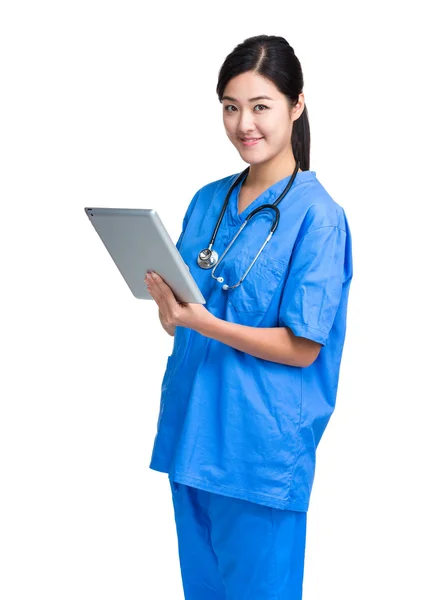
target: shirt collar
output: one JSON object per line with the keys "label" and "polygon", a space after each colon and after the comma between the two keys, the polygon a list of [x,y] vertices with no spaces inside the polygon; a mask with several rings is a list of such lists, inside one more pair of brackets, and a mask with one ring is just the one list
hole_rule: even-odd
{"label": "shirt collar", "polygon": [[[238,212],[238,202],[239,192],[244,180],[234,188],[228,203],[227,212],[229,213],[231,222],[242,223],[253,210],[259,206],[265,204],[273,204],[282,193],[282,192],[287,186],[291,176],[289,175],[275,183],[267,189],[258,197],[239,215]],[[287,194],[278,206],[287,200],[288,196],[295,187],[302,183],[310,180],[316,178],[316,172],[308,170],[306,171],[298,172],[292,185]],[[239,173],[234,177],[238,177]]]}

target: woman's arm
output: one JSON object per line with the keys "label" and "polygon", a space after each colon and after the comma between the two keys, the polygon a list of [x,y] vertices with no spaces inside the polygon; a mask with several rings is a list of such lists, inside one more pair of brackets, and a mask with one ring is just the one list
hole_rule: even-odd
{"label": "woman's arm", "polygon": [[322,344],[306,338],[295,336],[291,330],[287,327],[262,328],[237,324],[220,319],[209,313],[209,318],[203,320],[199,327],[194,327],[198,332],[205,336],[219,341],[256,357],[290,366],[305,367],[310,366],[318,356]]}
{"label": "woman's arm", "polygon": [[220,319],[211,313],[201,304],[188,303],[183,305],[177,302],[171,289],[157,273],[147,274],[145,280],[149,291],[159,307],[159,317],[162,325],[169,335],[174,336],[176,323],[180,326],[192,328],[204,336],[215,339],[244,352],[263,359],[292,366],[305,367],[310,365],[317,357],[322,345],[307,338],[295,336],[289,327],[261,328],[237,324]]}

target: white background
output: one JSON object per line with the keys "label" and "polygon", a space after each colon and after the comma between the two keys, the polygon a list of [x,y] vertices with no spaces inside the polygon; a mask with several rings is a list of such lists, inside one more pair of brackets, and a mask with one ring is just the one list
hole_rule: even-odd
{"label": "white background", "polygon": [[194,193],[205,184],[246,168],[222,128],[222,110],[215,93],[218,71],[226,55],[246,37],[263,33],[284,36],[294,48],[303,68],[312,139],[311,169],[336,201],[344,207],[353,233],[354,276],[349,299],[348,326],[336,410],[321,441],[308,521],[304,600],[420,599],[419,566],[420,507],[419,380],[419,226],[415,214],[419,207],[419,104],[415,89],[419,74],[416,21],[410,3],[360,2],[199,2],[147,3],[123,1],[2,1],[0,16],[0,145],[1,356],[0,475],[0,596],[2,600],[183,599],[168,477],[148,469],[156,427],[163,370],[174,341],[160,326],[155,302],[134,299],[83,211],[85,206],[155,207],[175,242],[186,208]]}

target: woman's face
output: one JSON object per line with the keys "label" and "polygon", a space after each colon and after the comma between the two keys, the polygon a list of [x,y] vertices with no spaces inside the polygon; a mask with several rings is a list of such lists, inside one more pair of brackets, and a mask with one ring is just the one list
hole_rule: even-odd
{"label": "woman's face", "polygon": [[225,88],[222,100],[223,108],[223,121],[227,135],[240,154],[242,159],[251,165],[267,162],[279,154],[290,152],[293,121],[299,117],[304,109],[304,95],[300,94],[297,104],[290,110],[287,99],[271,81],[250,71],[232,78]]}

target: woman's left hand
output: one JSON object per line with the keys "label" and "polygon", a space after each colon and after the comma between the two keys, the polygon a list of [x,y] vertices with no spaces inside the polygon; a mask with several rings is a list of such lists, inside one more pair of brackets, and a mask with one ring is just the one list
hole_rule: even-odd
{"label": "woman's left hand", "polygon": [[161,313],[163,320],[170,326],[181,326],[193,329],[199,328],[204,321],[212,318],[213,316],[203,305],[192,303],[179,303],[176,299],[172,290],[156,272],[146,273],[145,280],[149,292],[157,304]]}

